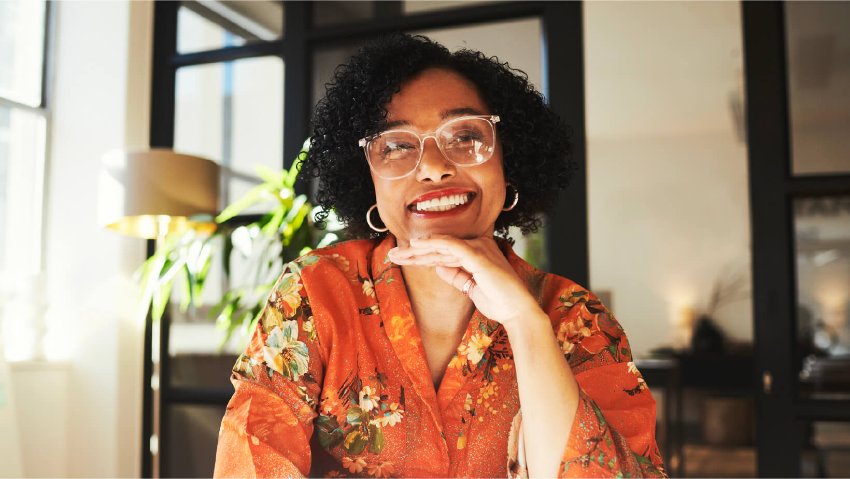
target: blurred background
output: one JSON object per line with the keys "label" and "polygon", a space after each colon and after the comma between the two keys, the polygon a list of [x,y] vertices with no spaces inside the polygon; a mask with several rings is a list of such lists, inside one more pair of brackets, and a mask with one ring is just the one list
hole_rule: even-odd
{"label": "blurred background", "polygon": [[[850,3],[374,1],[85,1],[0,0],[0,469],[3,477],[210,477],[220,420],[231,392],[229,370],[243,344],[256,300],[248,292],[266,283],[282,260],[335,239],[342,232],[317,229],[309,219],[311,186],[286,175],[309,133],[308,118],[335,69],[371,37],[396,30],[426,34],[451,49],[476,48],[525,72],[570,127],[579,173],[540,233],[517,241],[524,256],[539,266],[588,286],[613,310],[629,336],[637,362],[658,401],[658,437],[670,474],[679,477],[850,477],[850,28]],[[171,210],[199,170],[168,170],[188,157],[212,161],[216,176],[213,206],[195,212],[220,215],[217,234],[208,237],[209,217],[168,236],[183,211]],[[104,226],[141,213],[155,216],[156,231],[145,239],[119,234]],[[141,182],[132,151],[151,159],[155,147],[173,161]],[[170,189],[171,204],[148,199],[148,192]],[[132,210],[150,200],[154,210]]]}

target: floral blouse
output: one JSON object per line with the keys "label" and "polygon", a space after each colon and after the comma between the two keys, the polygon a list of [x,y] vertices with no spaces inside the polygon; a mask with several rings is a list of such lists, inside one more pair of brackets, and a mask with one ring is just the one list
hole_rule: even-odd
{"label": "floral blouse", "polygon": [[[505,329],[476,310],[437,390],[435,390],[400,268],[389,261],[387,251],[396,245],[392,235],[382,239],[348,241],[310,253],[288,264],[272,291],[249,345],[234,365],[232,379],[236,389],[221,424],[215,468],[215,477],[344,477],[348,476],[501,477],[525,476],[519,395],[511,347]],[[510,263],[551,319],[553,330],[580,387],[580,400],[573,424],[552,424],[553,428],[572,427],[559,470],[551,473],[560,477],[617,476],[665,476],[655,437],[655,402],[631,358],[629,343],[621,326],[593,294],[569,280],[534,269],[514,253],[507,242],[499,243]]]}

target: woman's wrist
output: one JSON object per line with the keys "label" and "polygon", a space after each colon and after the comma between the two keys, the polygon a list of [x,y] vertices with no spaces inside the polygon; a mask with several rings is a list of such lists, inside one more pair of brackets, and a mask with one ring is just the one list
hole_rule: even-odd
{"label": "woman's wrist", "polygon": [[554,335],[549,317],[535,302],[532,307],[524,308],[517,316],[510,320],[502,323],[509,337],[513,343],[521,343],[525,339],[531,337],[539,337],[540,334]]}

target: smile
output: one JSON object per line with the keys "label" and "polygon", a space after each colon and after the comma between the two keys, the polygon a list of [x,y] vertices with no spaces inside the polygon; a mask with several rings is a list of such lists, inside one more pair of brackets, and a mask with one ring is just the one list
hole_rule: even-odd
{"label": "smile", "polygon": [[465,204],[471,200],[473,193],[465,193],[463,194],[457,194],[439,197],[413,203],[411,207],[414,211],[427,212],[439,212],[451,210]]}

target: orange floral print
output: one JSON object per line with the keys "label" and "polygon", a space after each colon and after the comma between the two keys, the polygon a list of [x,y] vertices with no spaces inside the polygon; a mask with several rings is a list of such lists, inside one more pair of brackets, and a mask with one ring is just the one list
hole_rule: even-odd
{"label": "orange floral print", "polygon": [[[396,245],[393,236],[380,240],[349,241],[312,252],[289,264],[271,294],[245,351],[235,362],[232,379],[235,389],[222,422],[215,467],[216,477],[407,477],[527,477],[522,443],[521,413],[511,344],[503,327],[474,310],[461,341],[438,386],[434,386],[401,271],[387,259],[387,251]],[[550,475],[561,477],[611,477],[666,476],[655,440],[655,401],[632,359],[629,343],[617,320],[592,293],[566,279],[535,270],[512,252],[504,241],[500,245],[507,259],[550,317],[554,334],[580,386],[580,402],[559,469]]]}
{"label": "orange floral print", "polygon": [[388,461],[380,462],[381,463],[371,464],[368,467],[368,472],[370,476],[375,477],[390,477],[394,470],[392,463]]}
{"label": "orange floral print", "polygon": [[364,459],[358,458],[342,457],[342,466],[346,469],[351,473],[358,473],[362,472],[367,465]]}
{"label": "orange floral print", "polygon": [[284,274],[278,282],[277,288],[273,290],[270,301],[281,311],[286,318],[291,318],[302,301],[299,293],[302,288],[295,274]]}

